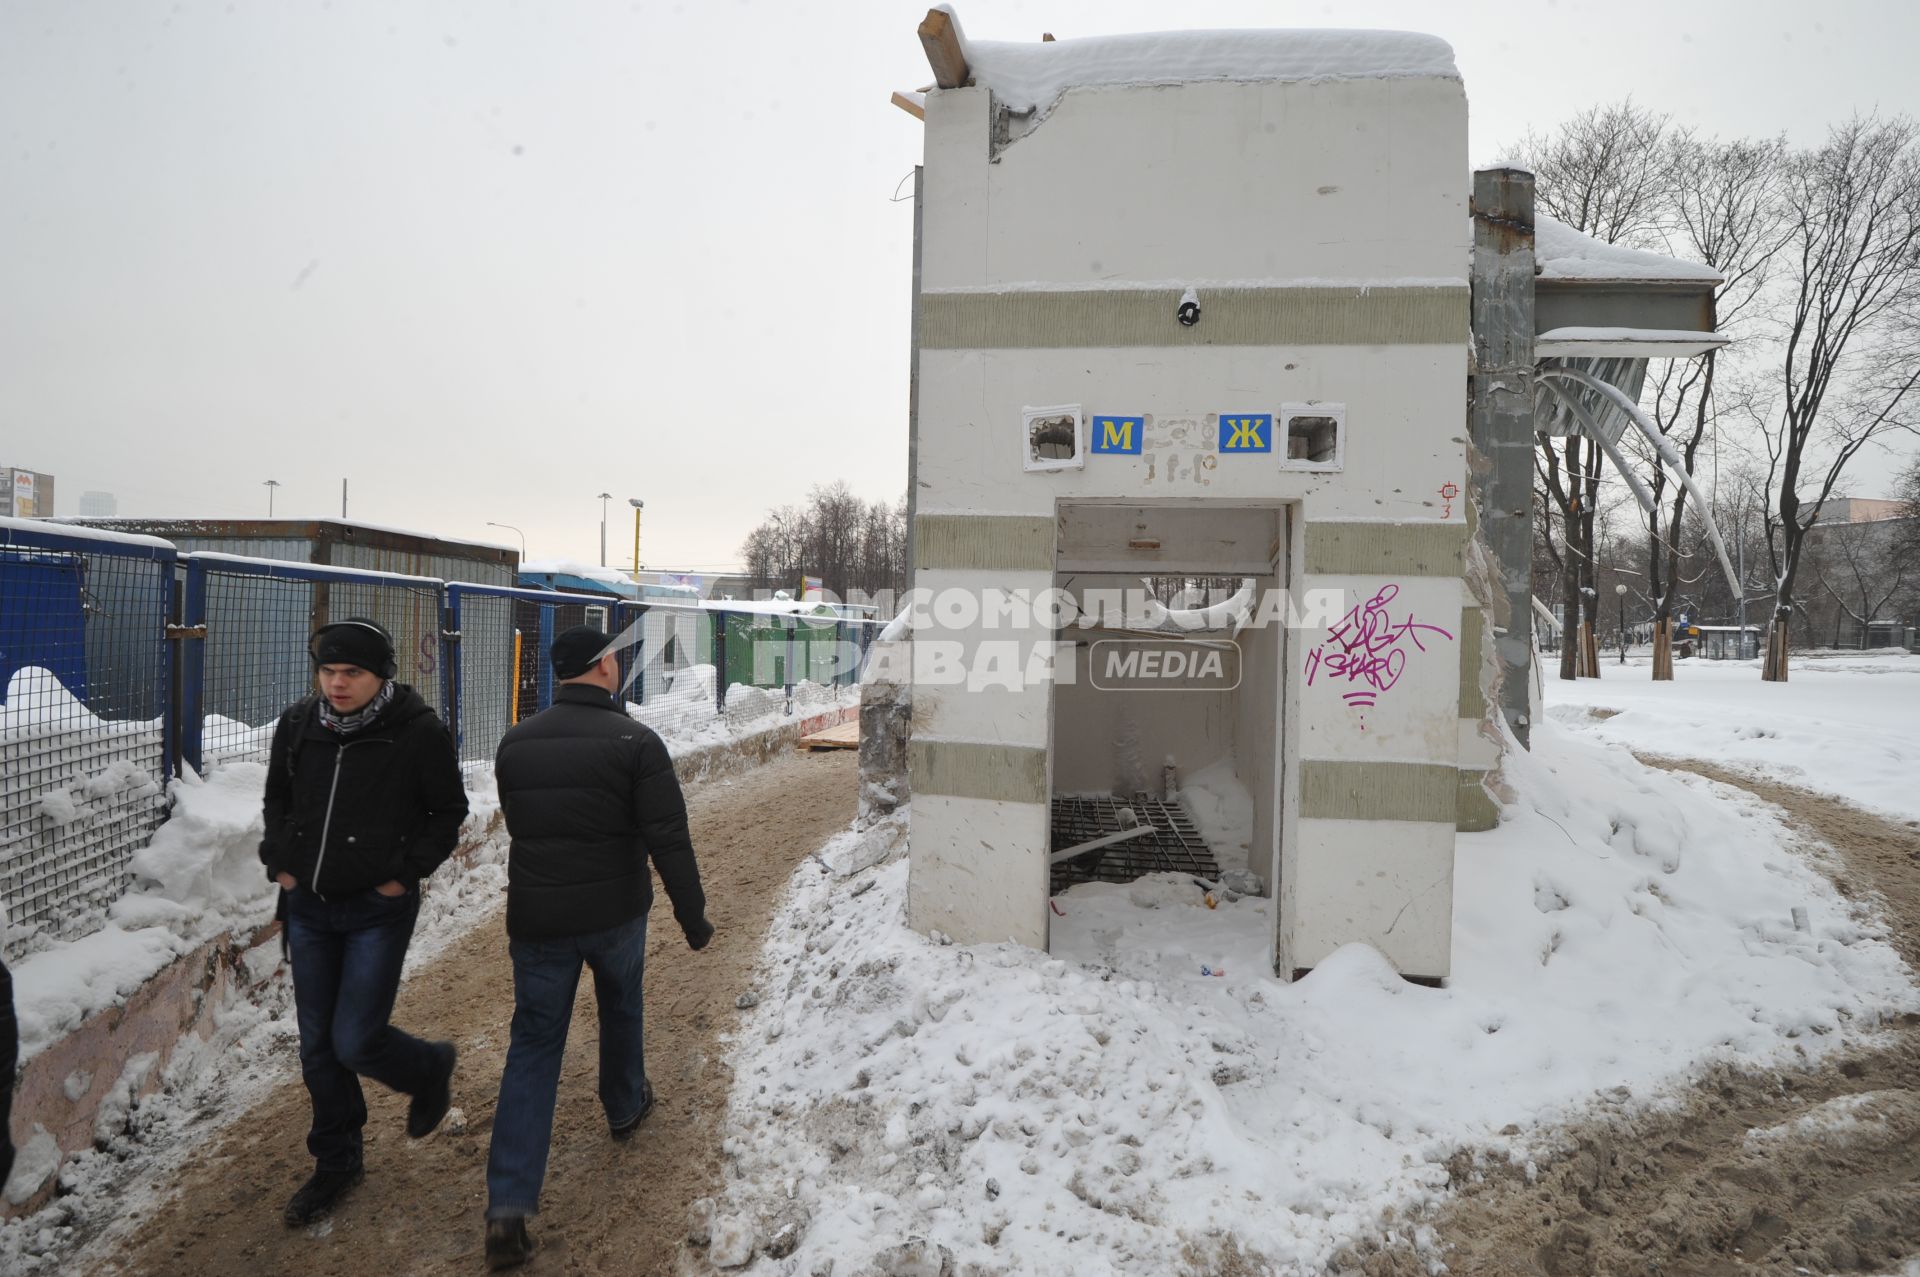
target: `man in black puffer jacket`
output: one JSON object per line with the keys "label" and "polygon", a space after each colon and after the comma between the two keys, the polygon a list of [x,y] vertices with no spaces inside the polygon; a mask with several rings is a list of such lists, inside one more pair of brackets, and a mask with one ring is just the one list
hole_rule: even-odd
{"label": "man in black puffer jacket", "polygon": [[712,936],[682,795],[666,747],[652,730],[630,718],[617,696],[620,663],[604,633],[582,625],[555,638],[550,655],[558,686],[553,706],[507,731],[497,751],[495,780],[511,840],[506,924],[515,982],[515,1008],[488,1161],[486,1260],[495,1269],[517,1265],[532,1251],[525,1220],[536,1211],[546,1168],[563,1052],[582,965],[592,968],[599,1014],[599,1094],[614,1140],[628,1140],[656,1102],[643,1065],[642,983],[647,917],[653,897],[648,858],[659,872],[688,945],[699,951]]}
{"label": "man in black puffer jacket", "polygon": [[431,1132],[450,1107],[453,1044],[421,1041],[388,1023],[420,903],[419,884],[453,852],[468,804],[452,742],[439,717],[412,688],[394,681],[397,667],[390,635],[365,618],[350,618],[318,629],[309,646],[320,694],[291,705],[277,723],[270,754],[260,858],[282,890],[281,910],[293,976],[302,1069],[314,1112],[307,1144],[317,1169],[284,1208],[284,1223],[293,1228],[319,1219],[363,1177],[362,1132],[367,1113],[359,1078],[364,1075],[412,1097],[406,1129],[416,1139]]}

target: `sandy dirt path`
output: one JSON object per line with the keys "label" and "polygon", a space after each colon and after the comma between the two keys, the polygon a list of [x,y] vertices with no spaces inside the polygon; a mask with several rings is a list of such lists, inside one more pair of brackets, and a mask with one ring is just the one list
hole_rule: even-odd
{"label": "sandy dirt path", "polygon": [[[566,1056],[542,1211],[532,1224],[539,1249],[532,1274],[641,1274],[673,1272],[692,1200],[716,1192],[721,1172],[716,1133],[731,1083],[718,1037],[736,1023],[735,998],[748,988],[773,910],[796,863],[854,817],[857,772],[852,751],[785,754],[746,774],[707,784],[689,793],[691,824],[716,937],[700,954],[688,951],[663,896],[657,895],[648,937],[647,1054],[660,1105],[629,1145],[611,1142],[595,1094],[597,1034],[590,975],[583,977]],[[290,1231],[278,1221],[284,1201],[312,1168],[304,1149],[309,1101],[297,1077],[226,1129],[183,1170],[172,1195],[120,1250],[92,1269],[96,1273],[274,1276],[481,1273],[485,1163],[511,1010],[511,969],[498,916],[481,924],[408,980],[401,992],[394,1023],[423,1036],[455,1040],[460,1050],[453,1100],[466,1125],[413,1143],[404,1136],[404,1099],[368,1085],[367,1179],[327,1223]]]}
{"label": "sandy dirt path", "polygon": [[[1674,1112],[1605,1111],[1567,1132],[1565,1146],[1529,1183],[1518,1170],[1495,1162],[1476,1183],[1464,1154],[1456,1162],[1462,1195],[1434,1221],[1451,1274],[1508,1277],[1687,1277],[1896,1272],[1920,1251],[1920,1017],[1909,1016],[1873,1046],[1854,1048],[1811,1070],[1711,1070]],[[1920,824],[1892,822],[1830,798],[1689,760],[1646,758],[1652,764],[1744,789],[1783,810],[1850,899],[1875,899],[1892,924],[1895,947],[1910,965],[1920,970]],[[1424,1275],[1425,1261],[1399,1249],[1350,1255],[1344,1271],[1378,1277]],[[1809,1119],[1774,1136],[1749,1136]]]}

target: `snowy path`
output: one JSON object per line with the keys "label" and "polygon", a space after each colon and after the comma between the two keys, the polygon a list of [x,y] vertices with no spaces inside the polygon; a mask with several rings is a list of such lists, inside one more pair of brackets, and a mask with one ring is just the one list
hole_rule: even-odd
{"label": "snowy path", "polygon": [[[671,1271],[693,1198],[712,1192],[720,1171],[716,1129],[730,1082],[717,1039],[736,1019],[734,1000],[749,985],[775,904],[796,864],[852,817],[856,789],[853,754],[786,754],[745,775],[699,787],[688,800],[717,940],[702,954],[688,952],[661,901],[648,940],[648,1065],[661,1093],[660,1107],[631,1146],[609,1142],[594,1093],[596,1040],[589,979],[583,981],[563,1074],[553,1153],[536,1234],[546,1248],[539,1271],[634,1274]],[[145,1221],[129,1221],[64,1272],[236,1275],[479,1272],[486,1154],[511,1005],[511,975],[502,928],[488,919],[410,975],[394,1020],[414,1032],[456,1040],[462,1052],[453,1098],[466,1123],[414,1144],[401,1135],[402,1099],[369,1086],[368,1178],[332,1221],[291,1233],[278,1223],[281,1204],[310,1168],[303,1149],[308,1103],[298,1080],[291,1078],[197,1153],[172,1196]]]}
{"label": "snowy path", "polygon": [[[1565,1132],[1551,1161],[1522,1167],[1485,1160],[1460,1166],[1463,1196],[1433,1223],[1452,1274],[1647,1272],[1696,1277],[1733,1271],[1778,1277],[1809,1273],[1920,1274],[1920,1058],[1920,1015],[1906,1014],[1893,1029],[1811,1069],[1716,1067],[1671,1105],[1652,1112],[1611,1105]],[[1836,880],[1852,899],[1875,897],[1893,923],[1892,943],[1910,965],[1920,969],[1920,831],[1864,813],[1845,803],[1695,763],[1674,767],[1775,805],[1826,855],[1838,854]],[[1371,1277],[1427,1272],[1426,1257],[1398,1250],[1374,1254],[1361,1270]]]}

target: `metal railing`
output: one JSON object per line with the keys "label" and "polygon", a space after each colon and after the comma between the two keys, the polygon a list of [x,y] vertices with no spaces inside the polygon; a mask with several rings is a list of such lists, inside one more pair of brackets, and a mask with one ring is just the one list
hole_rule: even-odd
{"label": "metal railing", "polygon": [[488,764],[508,727],[552,704],[554,685],[547,653],[555,634],[580,623],[634,639],[621,655],[631,713],[665,736],[685,740],[769,715],[801,713],[854,682],[877,623],[442,581],[432,578],[202,552],[185,555],[162,540],[0,519],[0,894],[13,951],[32,933],[63,935],[93,928],[130,882],[129,861],[166,816],[166,783],[181,771],[266,759],[280,713],[313,691],[308,641],[316,627],[349,616],[370,616],[394,634],[399,680],[413,686],[450,724],[463,765]]}

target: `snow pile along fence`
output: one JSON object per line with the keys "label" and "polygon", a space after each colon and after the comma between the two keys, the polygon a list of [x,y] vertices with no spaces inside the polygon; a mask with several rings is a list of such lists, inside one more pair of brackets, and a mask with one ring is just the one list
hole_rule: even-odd
{"label": "snow pile along fence", "polygon": [[165,817],[165,784],[173,773],[172,719],[166,711],[171,666],[165,630],[172,608],[177,553],[171,545],[151,538],[74,530],[55,532],[25,520],[0,519],[0,801],[0,923],[13,935],[24,929],[62,932],[84,924],[129,883],[128,863]]}
{"label": "snow pile along fence", "polygon": [[394,635],[399,679],[413,686],[448,721],[464,764],[486,765],[508,726],[552,704],[554,685],[546,653],[554,635],[574,625],[594,625],[619,644],[633,715],[678,743],[707,744],[765,720],[803,716],[855,681],[874,623],[850,618],[768,614],[752,605],[667,606],[600,595],[440,581],[432,577],[179,549],[158,538],[0,518],[0,901],[6,950],[12,954],[98,928],[129,884],[129,861],[166,817],[169,781],[238,762],[265,762],[277,715],[313,687],[307,642],[316,627],[349,616],[370,616]]}

